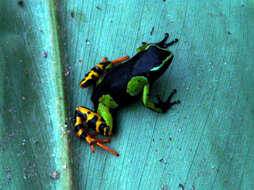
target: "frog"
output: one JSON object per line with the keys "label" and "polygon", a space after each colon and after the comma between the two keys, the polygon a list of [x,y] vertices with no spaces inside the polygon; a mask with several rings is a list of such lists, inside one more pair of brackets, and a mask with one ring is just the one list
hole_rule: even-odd
{"label": "frog", "polygon": [[[94,145],[95,145],[112,153],[116,156],[120,154],[103,143],[109,143],[112,139],[101,139],[97,138],[97,135],[101,135],[107,137],[111,137],[115,118],[115,113],[121,108],[130,105],[131,103],[141,99],[144,106],[158,113],[164,113],[166,112],[175,105],[180,104],[180,100],[175,101],[171,101],[173,96],[177,93],[176,88],[171,92],[166,101],[162,101],[158,96],[158,101],[152,101],[150,97],[150,92],[151,86],[169,67],[173,61],[174,55],[167,48],[178,42],[178,38],[168,43],[169,34],[166,32],[164,38],[160,41],[156,43],[152,43],[142,42],[142,45],[137,49],[137,53],[131,58],[127,56],[111,61],[106,57],[104,58],[88,72],[79,84],[81,88],[86,88],[93,85],[93,92],[91,98],[95,108],[93,110],[83,106],[79,106],[75,109],[74,122],[74,128],[77,136],[81,139],[85,140],[90,146],[92,152],[95,151]],[[96,133],[89,133],[90,129],[94,130]]]}

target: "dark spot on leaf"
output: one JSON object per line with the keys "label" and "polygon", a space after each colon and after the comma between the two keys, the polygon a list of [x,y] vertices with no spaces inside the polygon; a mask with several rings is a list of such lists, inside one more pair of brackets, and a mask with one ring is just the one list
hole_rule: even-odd
{"label": "dark spot on leaf", "polygon": [[46,58],[48,57],[46,56],[48,56],[46,52],[44,51],[43,53],[43,57]]}
{"label": "dark spot on leaf", "polygon": [[151,32],[150,30],[150,35],[152,35],[154,31],[154,27],[153,26]]}
{"label": "dark spot on leaf", "polygon": [[74,15],[75,17],[73,10],[71,13],[71,17],[74,18]]}
{"label": "dark spot on leaf", "polygon": [[19,0],[18,3],[19,6],[23,7],[24,5],[24,4],[23,0]]}
{"label": "dark spot on leaf", "polygon": [[101,11],[102,11],[102,8],[98,6],[96,6],[97,9]]}
{"label": "dark spot on leaf", "polygon": [[50,178],[56,180],[60,178],[60,173],[58,171],[54,170],[50,173]]}
{"label": "dark spot on leaf", "polygon": [[179,184],[179,187],[183,189],[181,190],[185,190],[185,188],[183,184]]}

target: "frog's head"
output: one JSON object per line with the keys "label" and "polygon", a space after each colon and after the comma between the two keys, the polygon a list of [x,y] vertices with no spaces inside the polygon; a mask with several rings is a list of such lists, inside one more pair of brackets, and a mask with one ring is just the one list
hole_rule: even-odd
{"label": "frog's head", "polygon": [[137,53],[141,52],[145,50],[146,50],[146,48],[151,44],[145,43],[147,42],[142,42],[142,46],[138,47],[137,49]]}
{"label": "frog's head", "polygon": [[171,64],[173,60],[174,56],[168,49],[162,48],[156,44],[154,44],[150,46],[148,51],[153,51],[154,55],[152,60],[150,63],[149,76],[155,80],[161,76],[168,68]]}
{"label": "frog's head", "polygon": [[178,42],[178,39],[176,39],[168,43],[166,43],[167,39],[168,39],[169,35],[168,33],[165,33],[165,37],[160,42],[156,43],[150,43],[142,42],[142,47],[141,45],[138,49],[137,47],[137,51],[138,53],[143,51],[147,49],[151,44],[156,45],[161,48],[164,49],[165,49],[170,46]]}
{"label": "frog's head", "polygon": [[166,48],[179,41],[176,39],[168,43],[166,43],[167,40],[169,35],[166,32],[164,39],[161,41],[157,43],[147,43],[143,42],[143,45],[137,49],[138,52],[143,55],[142,68],[146,68],[146,73],[148,73],[152,78],[156,79],[162,75],[165,72],[172,62],[174,55]]}

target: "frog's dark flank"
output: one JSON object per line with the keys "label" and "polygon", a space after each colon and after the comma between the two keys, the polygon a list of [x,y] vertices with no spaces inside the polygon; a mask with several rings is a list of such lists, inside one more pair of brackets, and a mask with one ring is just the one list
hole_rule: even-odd
{"label": "frog's dark flank", "polygon": [[[170,101],[177,90],[173,90],[165,102],[159,98],[158,102],[153,102],[150,98],[150,89],[152,84],[156,80],[165,72],[172,62],[174,55],[166,48],[178,42],[178,38],[166,44],[169,35],[166,32],[164,39],[157,43],[149,43],[143,42],[141,47],[137,49],[137,53],[134,57],[130,58],[126,56],[122,58],[111,61],[105,58],[88,72],[80,83],[80,88],[85,88],[91,85],[94,86],[93,94],[91,99],[94,105],[94,110],[81,106],[77,107],[75,111],[75,117],[74,126],[77,136],[86,141],[90,146],[93,153],[94,151],[94,144],[118,156],[119,154],[115,151],[109,148],[102,143],[110,142],[110,139],[99,139],[95,137],[99,134],[105,136],[111,136],[113,128],[113,114],[120,108],[126,106],[135,101],[141,98],[144,106],[156,112],[163,113],[170,109],[173,106],[180,103],[180,101]],[[93,129],[96,134],[90,134],[88,129]]]}

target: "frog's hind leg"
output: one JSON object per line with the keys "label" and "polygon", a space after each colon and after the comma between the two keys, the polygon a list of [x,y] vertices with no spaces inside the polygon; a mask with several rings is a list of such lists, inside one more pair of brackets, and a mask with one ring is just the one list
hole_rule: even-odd
{"label": "frog's hind leg", "polygon": [[96,82],[100,77],[103,72],[103,71],[110,63],[106,57],[104,58],[103,58],[101,62],[92,68],[85,76],[80,83],[80,87],[83,88],[89,87],[88,86],[96,83]]}
{"label": "frog's hind leg", "polygon": [[129,59],[129,56],[126,56],[112,61],[108,61],[108,59],[107,57],[103,58],[101,62],[92,68],[85,76],[80,83],[80,87],[83,88],[85,88],[89,86],[90,85],[95,84],[102,75],[105,70],[111,68],[113,64],[125,61],[125,60]]}
{"label": "frog's hind leg", "polygon": [[89,109],[85,107],[76,107],[75,114],[75,119],[74,126],[77,136],[87,141],[93,153],[94,151],[94,144],[95,144],[101,148],[111,152],[117,156],[119,156],[119,154],[115,151],[102,144],[103,143],[110,142],[110,139],[98,139],[89,134],[88,132],[90,128],[94,129],[96,132],[101,134],[102,131],[105,136],[109,136],[109,131],[110,131],[109,127],[102,118],[101,116]]}

